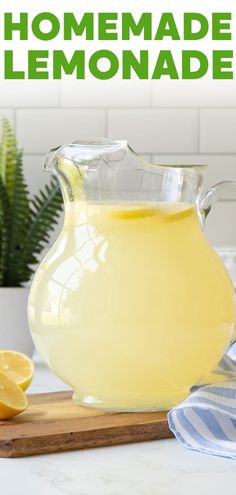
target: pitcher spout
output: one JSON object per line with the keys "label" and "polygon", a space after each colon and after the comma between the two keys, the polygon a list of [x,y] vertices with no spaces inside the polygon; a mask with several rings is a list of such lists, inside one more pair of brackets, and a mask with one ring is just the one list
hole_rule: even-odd
{"label": "pitcher spout", "polygon": [[51,150],[46,157],[43,166],[43,171],[49,172],[57,178],[59,182],[64,200],[64,202],[84,199],[83,179],[84,171],[80,165],[77,160],[70,158],[70,154],[68,154],[68,146],[62,146]]}
{"label": "pitcher spout", "polygon": [[61,187],[64,200],[74,201],[75,200],[92,200],[101,199],[99,195],[104,194],[108,197],[112,182],[112,174],[114,177],[114,169],[119,168],[119,164],[123,162],[124,158],[127,153],[128,145],[126,141],[122,141],[107,139],[93,139],[95,140],[78,141],[52,149],[47,155],[43,164],[43,170],[57,177]]}

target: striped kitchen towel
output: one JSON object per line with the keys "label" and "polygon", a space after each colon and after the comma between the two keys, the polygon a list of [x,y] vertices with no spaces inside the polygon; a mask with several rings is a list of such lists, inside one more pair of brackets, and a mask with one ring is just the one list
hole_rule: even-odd
{"label": "striped kitchen towel", "polygon": [[225,375],[226,381],[217,384],[205,386],[194,391],[191,396],[168,413],[168,420],[169,426],[178,441],[185,447],[194,450],[210,454],[229,458],[236,459],[236,344],[234,344],[223,358],[215,371],[219,374]]}

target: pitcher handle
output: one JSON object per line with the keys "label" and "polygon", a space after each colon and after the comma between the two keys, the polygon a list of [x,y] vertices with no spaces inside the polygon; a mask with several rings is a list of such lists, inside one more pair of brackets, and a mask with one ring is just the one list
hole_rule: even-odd
{"label": "pitcher handle", "polygon": [[[229,180],[227,181],[223,181],[211,187],[201,198],[199,202],[199,209],[202,225],[204,228],[205,221],[212,208],[217,201],[222,198],[226,198],[224,196],[231,192],[236,195],[236,180]],[[236,336],[234,331],[232,339],[230,343],[230,346],[236,342]]]}
{"label": "pitcher handle", "polygon": [[229,180],[223,181],[218,183],[210,188],[201,198],[199,202],[199,210],[201,217],[203,227],[207,217],[215,203],[220,199],[224,199],[226,194],[232,192],[236,195],[236,180]]}

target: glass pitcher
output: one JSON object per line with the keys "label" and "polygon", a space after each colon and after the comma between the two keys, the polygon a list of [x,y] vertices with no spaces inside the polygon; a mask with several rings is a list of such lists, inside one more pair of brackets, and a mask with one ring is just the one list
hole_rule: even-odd
{"label": "glass pitcher", "polygon": [[204,237],[202,225],[214,202],[225,188],[235,186],[233,181],[219,184],[202,197],[204,166],[163,166],[149,164],[135,154],[125,141],[100,140],[73,143],[51,151],[46,159],[44,167],[58,178],[63,194],[65,209],[64,225],[58,238],[43,260],[34,277],[29,298],[29,321],[36,348],[51,369],[74,390],[74,399],[78,404],[107,410],[126,411],[165,410],[187,397],[192,387],[208,375],[221,358],[230,341],[233,332],[235,312],[233,287],[223,263]]}

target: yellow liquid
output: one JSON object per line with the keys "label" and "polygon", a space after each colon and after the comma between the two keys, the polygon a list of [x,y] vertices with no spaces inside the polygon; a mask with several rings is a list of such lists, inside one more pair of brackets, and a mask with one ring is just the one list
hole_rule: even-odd
{"label": "yellow liquid", "polygon": [[74,389],[75,400],[80,403],[97,407],[118,410],[147,410],[169,408],[187,396],[191,387],[197,383],[210,372],[220,359],[229,342],[233,330],[234,318],[233,289],[224,265],[205,239],[200,226],[195,207],[179,203],[175,204],[87,204],[79,202],[71,205],[71,210],[66,212],[64,227],[57,241],[40,266],[35,276],[31,290],[29,304],[29,319],[36,347],[54,372]]}

